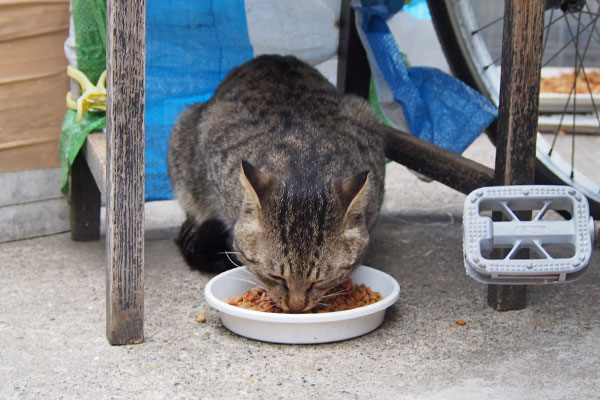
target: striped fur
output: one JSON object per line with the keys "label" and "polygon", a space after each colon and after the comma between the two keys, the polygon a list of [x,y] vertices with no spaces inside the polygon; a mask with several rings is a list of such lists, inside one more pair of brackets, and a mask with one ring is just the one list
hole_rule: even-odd
{"label": "striped fur", "polygon": [[[208,103],[194,106],[182,113],[171,135],[168,162],[171,181],[177,197],[189,216],[187,224],[195,228],[182,229],[179,241],[184,258],[193,266],[198,254],[220,251],[222,246],[196,236],[212,232],[211,221],[222,223],[223,244],[232,246],[238,257],[264,283],[280,306],[291,311],[300,311],[314,306],[326,290],[344,280],[359,263],[368,246],[369,234],[382,204],[384,172],[383,141],[377,121],[365,101],[352,96],[340,96],[334,87],[313,68],[292,57],[263,56],[231,71]],[[208,254],[201,260],[212,260]],[[207,270],[206,264],[196,266]]]}

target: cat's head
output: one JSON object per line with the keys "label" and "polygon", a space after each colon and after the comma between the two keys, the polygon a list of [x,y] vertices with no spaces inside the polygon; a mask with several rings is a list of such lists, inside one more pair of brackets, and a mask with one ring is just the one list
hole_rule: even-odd
{"label": "cat's head", "polygon": [[303,312],[312,309],[321,302],[328,303],[323,295],[330,289],[345,281],[351,273],[359,264],[368,246],[369,236],[365,220],[365,210],[369,194],[369,175],[368,170],[348,177],[341,177],[325,185],[312,182],[308,179],[300,177],[284,179],[269,171],[259,170],[244,160],[240,178],[244,198],[239,218],[234,227],[234,250],[238,252],[239,259],[262,281],[277,304],[286,311]]}

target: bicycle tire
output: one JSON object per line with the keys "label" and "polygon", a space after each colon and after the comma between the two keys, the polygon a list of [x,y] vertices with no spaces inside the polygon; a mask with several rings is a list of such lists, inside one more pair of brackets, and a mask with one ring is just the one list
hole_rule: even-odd
{"label": "bicycle tire", "polygon": [[[492,80],[494,71],[484,71],[475,60],[477,55],[472,54],[478,50],[473,50],[474,46],[481,46],[481,42],[474,45],[474,35],[465,33],[465,29],[460,29],[458,19],[462,16],[459,14],[468,12],[468,2],[457,0],[428,0],[429,8],[435,30],[449,66],[453,74],[468,85],[486,96],[489,100],[498,106],[499,83],[496,89]],[[576,174],[578,180],[573,180],[566,170],[565,161],[559,156],[548,157],[545,153],[547,144],[538,133],[538,143],[535,179],[536,184],[570,185],[576,188],[586,195],[589,202],[591,215],[596,219],[600,218],[600,186],[586,177],[579,173]],[[488,128],[486,132],[494,144],[497,126],[495,120]],[[579,180],[585,184],[580,184]]]}

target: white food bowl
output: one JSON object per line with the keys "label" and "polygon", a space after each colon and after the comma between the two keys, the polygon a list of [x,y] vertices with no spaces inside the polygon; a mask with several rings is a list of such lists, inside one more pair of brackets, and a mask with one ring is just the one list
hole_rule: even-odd
{"label": "white food bowl", "polygon": [[386,309],[397,301],[400,290],[399,285],[393,277],[381,271],[365,266],[360,266],[351,275],[354,284],[364,284],[381,293],[382,299],[375,303],[354,309],[328,313],[298,314],[270,313],[245,309],[227,304],[224,300],[241,295],[255,286],[249,279],[251,274],[246,267],[235,268],[220,274],[210,280],[205,289],[205,298],[210,305],[220,312],[221,321],[226,328],[239,335],[256,340],[278,343],[297,344],[324,343],[345,340],[365,334],[377,328],[383,321]]}

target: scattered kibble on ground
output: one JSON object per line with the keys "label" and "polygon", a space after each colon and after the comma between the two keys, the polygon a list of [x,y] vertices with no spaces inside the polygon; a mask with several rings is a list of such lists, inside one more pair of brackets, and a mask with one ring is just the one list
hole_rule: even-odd
{"label": "scattered kibble on ground", "polygon": [[457,325],[462,326],[464,326],[468,323],[463,319],[458,319],[456,322]]}
{"label": "scattered kibble on ground", "polygon": [[201,323],[207,322],[206,321],[206,315],[204,314],[198,314],[196,317],[196,322]]}

